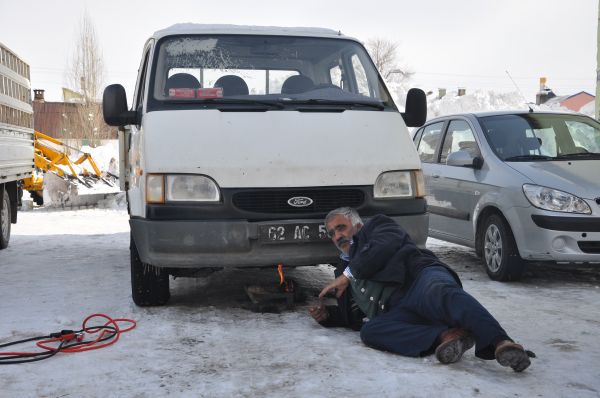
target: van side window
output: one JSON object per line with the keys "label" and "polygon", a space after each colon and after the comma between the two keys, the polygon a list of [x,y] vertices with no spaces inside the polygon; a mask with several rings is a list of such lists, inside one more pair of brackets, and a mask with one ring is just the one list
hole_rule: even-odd
{"label": "van side window", "polygon": [[421,137],[423,133],[423,128],[420,128],[413,136],[413,140],[415,147],[418,147],[421,139]]}
{"label": "van side window", "polygon": [[438,145],[441,139],[441,134],[444,122],[438,122],[424,127],[421,139],[417,147],[417,151],[422,162],[429,163],[435,163],[436,161],[435,156]]}
{"label": "van side window", "polygon": [[148,48],[144,56],[136,88],[136,93],[135,100],[133,105],[133,109],[136,110],[143,106],[144,101],[145,97],[145,86],[149,57],[150,52],[150,48]]}
{"label": "van side window", "polygon": [[334,65],[336,66],[331,67],[329,71],[329,75],[331,83],[332,84],[337,86],[341,88],[343,88],[342,79],[342,71],[340,66],[338,65]]}
{"label": "van side window", "polygon": [[440,157],[440,163],[445,164],[449,154],[461,150],[466,151],[474,157],[479,155],[480,152],[473,133],[468,123],[462,120],[452,120],[450,123],[445,136]]}
{"label": "van side window", "polygon": [[354,54],[351,59],[352,64],[356,80],[358,94],[366,96],[370,96],[370,91],[367,76],[362,64],[359,59],[358,55]]}

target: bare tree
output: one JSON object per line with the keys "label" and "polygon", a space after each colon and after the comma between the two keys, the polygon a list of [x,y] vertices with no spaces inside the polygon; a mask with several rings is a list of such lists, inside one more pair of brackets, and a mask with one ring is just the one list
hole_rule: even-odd
{"label": "bare tree", "polygon": [[405,68],[399,67],[397,59],[398,43],[384,38],[372,38],[367,40],[366,46],[377,68],[385,80],[400,82],[404,80],[408,80],[413,73]]}
{"label": "bare tree", "polygon": [[81,19],[72,57],[67,68],[67,84],[71,90],[79,94],[70,100],[77,104],[76,120],[67,121],[70,125],[71,130],[80,130],[74,132],[74,137],[86,140],[91,144],[96,144],[99,139],[107,138],[111,131],[105,128],[103,118],[100,98],[104,80],[104,64],[94,25],[86,11]]}

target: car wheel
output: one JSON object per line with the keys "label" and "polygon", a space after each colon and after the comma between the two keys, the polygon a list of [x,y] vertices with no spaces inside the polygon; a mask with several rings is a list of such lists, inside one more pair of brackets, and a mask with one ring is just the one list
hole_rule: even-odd
{"label": "car wheel", "polygon": [[139,256],[137,248],[131,236],[130,246],[131,268],[131,276],[132,298],[136,305],[141,306],[158,306],[166,304],[170,298],[169,283],[169,275],[166,269],[142,262]]}
{"label": "car wheel", "polygon": [[0,249],[5,249],[8,245],[10,239],[11,227],[11,205],[10,198],[8,193],[5,189],[2,196],[2,205],[0,209]]}
{"label": "car wheel", "polygon": [[503,281],[512,281],[520,279],[524,268],[524,263],[520,256],[510,227],[502,216],[495,214],[491,214],[485,221],[482,228],[483,236],[480,240],[482,246],[481,251],[485,264],[487,273],[492,280]]}

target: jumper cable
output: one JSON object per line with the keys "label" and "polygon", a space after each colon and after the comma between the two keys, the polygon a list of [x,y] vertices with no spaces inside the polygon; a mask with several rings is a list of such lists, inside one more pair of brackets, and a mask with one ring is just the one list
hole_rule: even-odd
{"label": "jumper cable", "polygon": [[[59,352],[72,353],[87,351],[102,348],[116,343],[119,339],[121,334],[129,331],[136,327],[137,323],[133,320],[124,318],[112,318],[104,314],[92,314],[83,320],[82,329],[76,331],[72,330],[65,330],[47,335],[34,337],[7,343],[0,344],[0,348],[36,341],[36,346],[44,351],[30,352],[0,352],[0,365],[5,364],[16,364],[32,362],[42,360],[53,356]],[[102,318],[106,321],[103,325],[91,326],[87,324],[94,318]],[[120,328],[119,323],[126,323],[130,325],[125,328]],[[93,336],[97,336],[86,339],[86,336]]]}

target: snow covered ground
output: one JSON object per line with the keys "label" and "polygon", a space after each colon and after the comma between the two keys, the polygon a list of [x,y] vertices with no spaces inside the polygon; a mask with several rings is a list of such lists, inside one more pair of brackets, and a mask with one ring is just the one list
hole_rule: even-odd
{"label": "snow covered ground", "polygon": [[[130,288],[128,219],[122,195],[103,202],[100,209],[64,211],[37,208],[19,213],[19,223],[13,226],[10,247],[0,252],[0,343],[67,329],[79,329],[84,318],[97,311],[115,317],[129,317],[139,322],[136,329],[123,335],[117,344],[104,349],[76,354],[61,354],[43,361],[29,364],[0,366],[0,397],[150,397],[165,396],[200,397],[313,397],[335,396],[358,397],[600,397],[600,352],[599,335],[600,269],[531,265],[520,283],[503,284],[489,280],[472,250],[432,239],[427,245],[460,274],[466,289],[478,298],[500,321],[511,336],[538,355],[529,369],[520,375],[491,361],[482,361],[468,351],[461,362],[448,366],[439,365],[434,358],[406,358],[364,347],[355,331],[322,328],[306,313],[318,292],[332,277],[332,269],[326,265],[285,270],[308,292],[308,302],[278,314],[250,312],[244,285],[276,283],[278,278],[274,269],[229,270],[201,279],[179,278],[171,282],[172,299],[167,307],[137,308],[131,300]],[[461,98],[450,92],[443,100],[429,100],[429,117],[456,112],[524,108],[519,93],[472,92]],[[117,150],[115,146],[93,150],[93,156],[103,169],[115,167],[110,162]],[[584,112],[593,116],[593,107],[588,106]]]}
{"label": "snow covered ground", "polygon": [[311,319],[306,310],[322,286],[333,277],[329,266],[303,267],[285,272],[308,290],[308,302],[281,314],[249,312],[243,286],[250,283],[277,283],[276,270],[231,270],[200,279],[181,278],[171,282],[173,296],[168,307],[138,308],[131,302],[129,272],[129,235],[127,211],[110,209],[63,211],[39,209],[20,213],[8,249],[0,251],[0,343],[66,329],[78,329],[84,317],[97,311],[115,317],[129,317],[139,322],[136,329],[123,335],[115,346],[77,354],[59,354],[47,360],[29,364],[0,366],[0,397],[153,397],[164,396],[201,397],[359,397],[600,397],[600,352],[599,335],[600,269],[532,266],[520,283],[503,284],[489,280],[472,250],[434,240],[428,246],[459,272],[466,289],[484,303],[513,337],[538,355],[529,369],[519,375],[493,361],[478,360],[470,350],[458,364],[443,366],[431,357],[412,359],[364,347],[355,331],[322,328]]}

